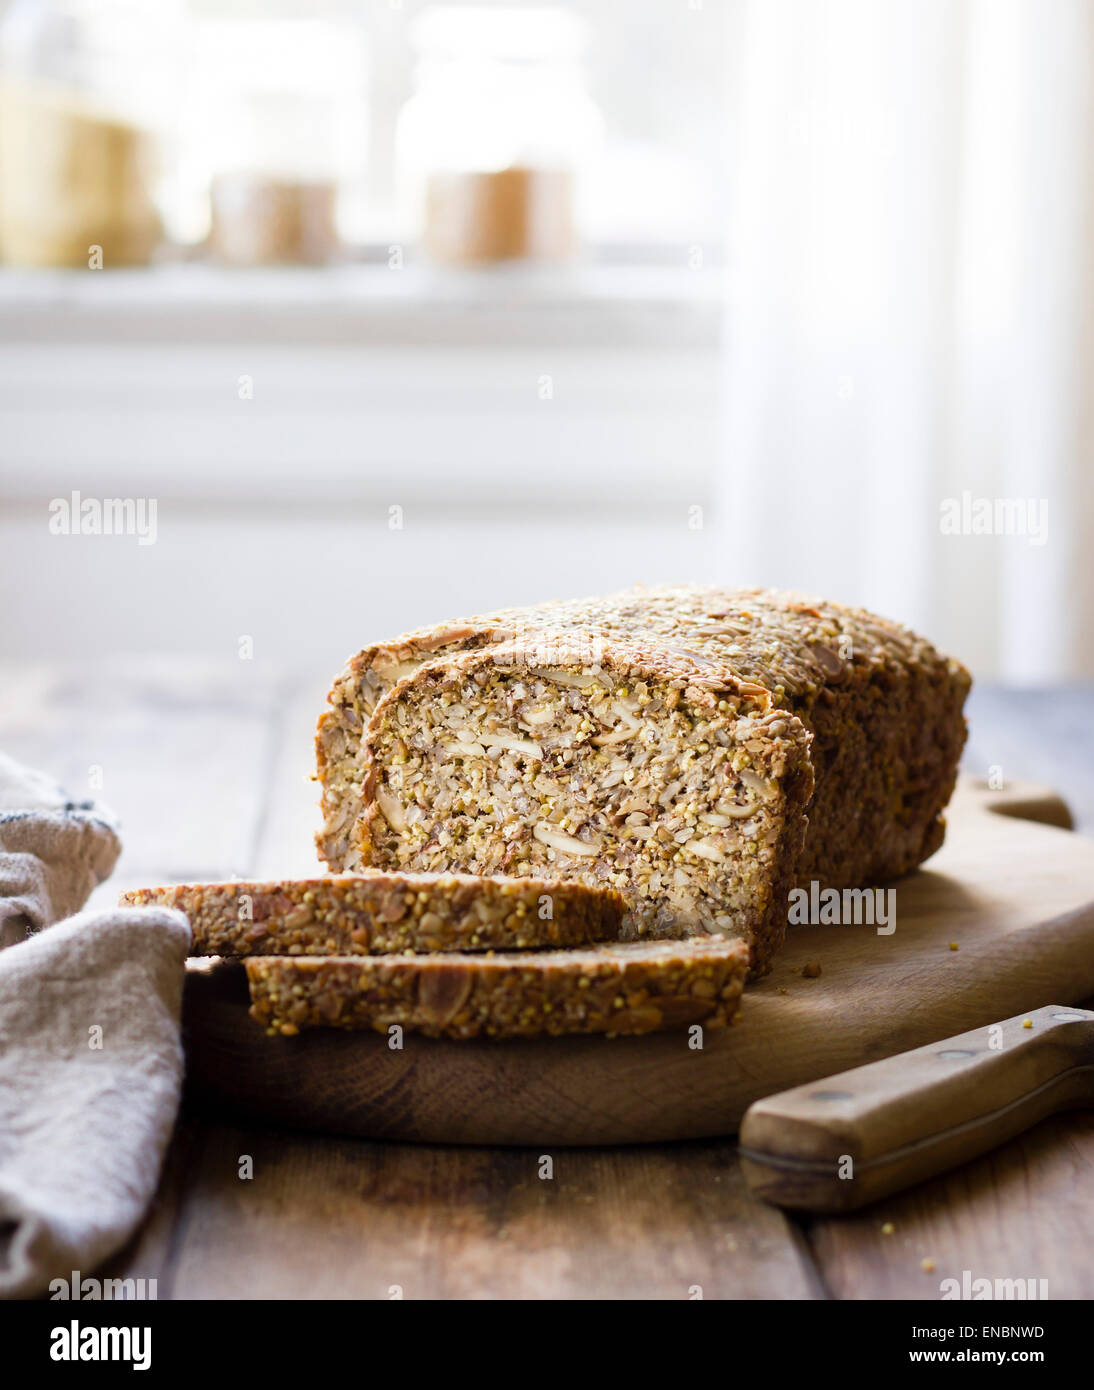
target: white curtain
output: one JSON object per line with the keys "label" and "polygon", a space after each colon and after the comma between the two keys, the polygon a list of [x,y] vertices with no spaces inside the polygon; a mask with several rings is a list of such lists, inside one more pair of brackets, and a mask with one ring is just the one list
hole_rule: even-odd
{"label": "white curtain", "polygon": [[[719,513],[720,549],[738,579],[806,588],[867,605],[918,626],[985,675],[1037,682],[1094,674],[1094,564],[1086,552],[1094,521],[1094,407],[1094,0],[738,0],[731,29],[733,198],[729,246],[725,455]],[[974,534],[943,532],[946,505],[977,519]]]}

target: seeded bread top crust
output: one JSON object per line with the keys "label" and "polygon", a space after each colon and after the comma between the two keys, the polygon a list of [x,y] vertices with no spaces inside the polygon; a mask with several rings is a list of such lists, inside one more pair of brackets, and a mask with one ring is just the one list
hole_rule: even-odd
{"label": "seeded bread top crust", "polygon": [[817,700],[829,692],[845,693],[908,676],[953,691],[959,708],[971,681],[967,671],[910,629],[867,612],[796,593],[757,589],[728,590],[689,585],[633,589],[605,597],[551,602],[418,629],[388,643],[373,645],[351,659],[330,693],[330,706],[319,721],[317,752],[325,825],[317,840],[321,856],[337,869],[344,864],[367,770],[363,733],[374,709],[386,693],[425,662],[465,650],[529,639],[537,648],[585,649],[588,664],[595,664],[607,640],[615,650],[622,645],[636,665],[651,664],[690,692],[732,693],[763,711],[778,707],[807,720]]}
{"label": "seeded bread top crust", "polygon": [[524,632],[621,638],[635,648],[638,659],[671,657],[678,675],[721,689],[738,688],[765,704],[784,704],[877,667],[934,669],[968,679],[967,672],[910,629],[870,613],[794,592],[759,589],[728,590],[688,585],[652,588],[638,587],[609,596],[550,602],[422,628],[394,640],[369,647],[351,659],[330,697],[346,687],[346,676],[357,677],[371,669],[387,687],[410,672],[399,667],[417,664],[439,650],[506,641]]}

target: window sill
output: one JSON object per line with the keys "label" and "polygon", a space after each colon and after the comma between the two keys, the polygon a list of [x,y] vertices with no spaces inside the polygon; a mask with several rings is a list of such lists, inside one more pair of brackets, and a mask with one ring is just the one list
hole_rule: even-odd
{"label": "window sill", "polygon": [[242,340],[348,342],[358,345],[503,345],[664,346],[667,336],[680,349],[714,347],[718,338],[722,276],[717,269],[692,271],[681,267],[580,264],[564,267],[509,267],[462,271],[413,266],[397,270],[374,264],[235,270],[190,263],[117,271],[0,271],[0,341],[53,342],[191,340],[226,342]]}
{"label": "window sill", "polygon": [[32,505],[77,487],[90,496],[157,496],[184,506],[225,510],[407,501],[433,508],[563,507],[575,497],[611,510],[655,509],[669,500],[705,501],[717,453],[720,381],[717,273],[601,266],[456,274],[361,265],[315,270],[227,271],[194,264],[137,271],[0,273],[0,435],[6,442],[0,501]]}

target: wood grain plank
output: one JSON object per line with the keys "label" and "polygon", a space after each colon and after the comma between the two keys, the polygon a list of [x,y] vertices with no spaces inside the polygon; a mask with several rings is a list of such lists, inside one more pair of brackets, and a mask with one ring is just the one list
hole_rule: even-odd
{"label": "wood grain plank", "polygon": [[1006,781],[1024,780],[1054,787],[1070,807],[1077,831],[1094,835],[1094,687],[1087,685],[1024,689],[976,683],[968,701],[970,736],[962,764],[970,775],[986,778],[991,768],[998,769]]}
{"label": "wood grain plank", "polygon": [[[534,1150],[490,1150],[345,1141],[211,1123],[183,1202],[181,1230],[170,1286],[174,1297],[387,1299],[397,1286],[404,1298],[477,1299],[687,1299],[700,1290],[704,1298],[807,1298],[817,1293],[807,1262],[782,1214],[753,1202],[743,1187],[732,1144],[687,1144],[661,1148],[556,1151],[552,1179],[540,1178],[542,1155]],[[253,1179],[239,1178],[242,1155],[253,1158]]]}
{"label": "wood grain plank", "polygon": [[90,907],[113,906],[121,890],[153,883],[246,876],[254,859],[276,741],[280,681],[276,673],[249,662],[151,658],[143,661],[79,671],[65,667],[7,669],[0,676],[5,691],[0,722],[0,746],[17,759],[51,773],[75,796],[93,796],[110,807],[121,820],[123,853],[113,878],[93,893]]}
{"label": "wood grain plank", "polygon": [[[825,1284],[836,1298],[939,1299],[942,1281],[970,1271],[970,1278],[1046,1280],[1050,1299],[1094,1299],[1094,1206],[1088,1197],[1094,1182],[1094,1114],[1079,1112],[1051,1118],[994,1153],[855,1215],[802,1223]],[[885,1223],[893,1225],[892,1235],[882,1234]]]}
{"label": "wood grain plank", "polygon": [[271,762],[269,787],[252,873],[258,880],[313,876],[327,870],[317,856],[314,837],[322,822],[318,809],[319,786],[315,776],[314,738],[317,721],[334,674],[333,670],[326,676],[298,675],[285,690],[277,724],[277,742]]}
{"label": "wood grain plank", "polygon": [[207,1125],[203,1118],[189,1113],[184,1109],[180,1114],[168,1148],[156,1194],[141,1226],[127,1245],[106,1263],[100,1273],[103,1278],[140,1279],[156,1281],[156,1298],[170,1298],[176,1252],[185,1224],[181,1209],[190,1174],[196,1169],[206,1139]]}

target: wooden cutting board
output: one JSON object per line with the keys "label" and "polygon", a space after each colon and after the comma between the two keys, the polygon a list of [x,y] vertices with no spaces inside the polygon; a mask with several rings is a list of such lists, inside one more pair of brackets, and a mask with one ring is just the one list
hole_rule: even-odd
{"label": "wooden cutting board", "polygon": [[[184,1010],[189,1094],[238,1114],[296,1127],[375,1138],[478,1144],[561,1145],[612,1144],[733,1134],[747,1106],[760,1097],[1048,1004],[1074,1004],[1094,995],[1094,842],[1072,834],[1066,809],[1052,794],[1019,785],[998,792],[963,780],[950,809],[946,844],[927,866],[895,884],[895,931],[881,936],[872,925],[794,927],[770,975],[746,991],[740,1024],[728,1030],[707,1030],[701,1052],[690,1048],[687,1030],[630,1038],[566,1038],[507,1042],[430,1040],[407,1034],[403,1051],[389,1051],[386,1035],[318,1029],[293,1038],[269,1038],[247,1015],[247,987],[238,963],[195,963],[188,974]],[[805,978],[801,968],[816,961],[821,976]]]}

